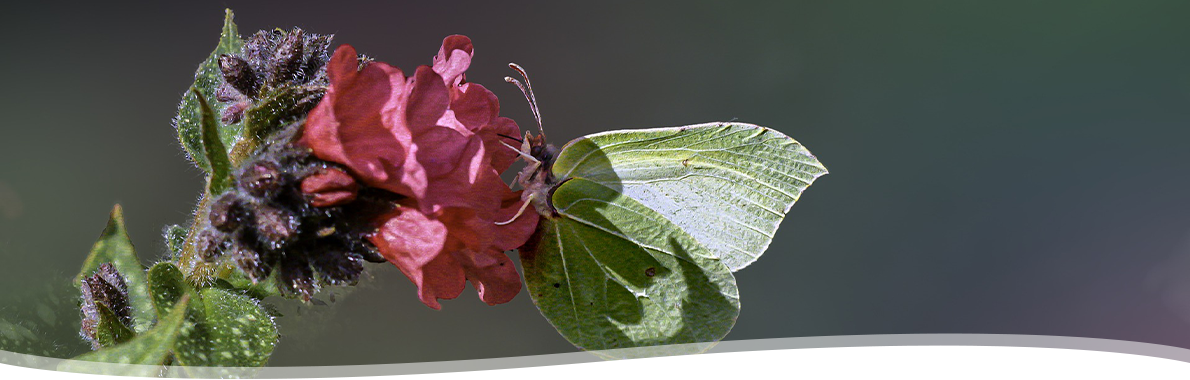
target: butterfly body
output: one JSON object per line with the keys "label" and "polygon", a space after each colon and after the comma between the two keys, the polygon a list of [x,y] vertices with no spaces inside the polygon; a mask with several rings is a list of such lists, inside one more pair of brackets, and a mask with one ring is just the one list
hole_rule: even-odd
{"label": "butterfly body", "polygon": [[556,147],[545,142],[544,134],[534,135],[526,131],[521,148],[521,155],[530,163],[518,174],[516,182],[525,190],[521,198],[533,205],[537,213],[546,218],[556,217],[557,213],[549,199],[553,190],[560,183],[553,174],[552,167],[559,151]]}

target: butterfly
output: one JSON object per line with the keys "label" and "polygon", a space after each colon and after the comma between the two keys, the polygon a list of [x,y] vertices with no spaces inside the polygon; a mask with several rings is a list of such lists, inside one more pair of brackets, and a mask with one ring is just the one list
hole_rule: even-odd
{"label": "butterfly", "polygon": [[[528,101],[541,134],[525,133],[520,149],[510,146],[528,163],[514,181],[524,189],[522,213],[530,204],[542,217],[534,235],[520,251],[528,291],[541,312],[566,339],[581,349],[594,350],[656,346],[668,347],[664,354],[704,351],[727,334],[734,325],[740,309],[738,289],[732,273],[756,261],[768,247],[782,219],[804,190],[828,171],[803,145],[775,130],[747,123],[725,122],[663,128],[611,131],[580,137],[558,148],[546,143],[537,104],[526,71],[515,63],[509,65],[525,79],[504,78],[518,86]],[[627,351],[629,356],[652,356],[657,351]]]}

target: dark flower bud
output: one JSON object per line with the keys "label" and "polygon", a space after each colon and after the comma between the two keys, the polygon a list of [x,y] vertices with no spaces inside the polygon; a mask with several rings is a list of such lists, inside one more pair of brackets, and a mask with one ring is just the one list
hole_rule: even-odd
{"label": "dark flower bud", "polygon": [[357,182],[347,171],[318,160],[307,147],[294,144],[303,124],[294,124],[270,137],[275,142],[240,164],[234,175],[234,188],[212,200],[208,215],[210,219],[197,233],[196,242],[200,257],[208,261],[216,259],[239,268],[249,280],[257,282],[273,277],[286,296],[316,303],[312,297],[321,285],[351,285],[357,282],[364,269],[363,261],[382,262],[387,261],[366,237],[376,231],[375,216],[392,211],[401,197],[384,190],[369,188]]}
{"label": "dark flower bud", "polygon": [[304,65],[303,70],[307,78],[312,78],[312,81],[316,80],[322,74],[323,78],[325,82],[325,71],[323,69],[330,57],[330,48],[333,35],[306,34],[305,51],[308,56]]}
{"label": "dark flower bud", "polygon": [[313,266],[317,269],[322,280],[328,284],[337,285],[353,285],[358,282],[358,278],[363,271],[363,267],[362,260],[356,255],[338,250],[326,250],[320,254],[312,257],[313,261]]}
{"label": "dark flower bud", "polygon": [[255,33],[244,41],[243,50],[244,54],[244,58],[255,66],[259,67],[258,62],[271,56],[271,51],[273,44],[270,43],[279,31],[275,30],[260,30]]}
{"label": "dark flower bud", "polygon": [[243,117],[244,113],[251,105],[251,103],[247,101],[234,102],[226,108],[224,110],[221,115],[221,121],[225,124],[231,124],[238,123]]}
{"label": "dark flower bud", "polygon": [[317,290],[317,285],[314,281],[314,274],[309,262],[305,258],[300,256],[291,258],[282,262],[282,270],[280,273],[280,282],[283,287],[290,292],[299,296],[305,301],[309,302]]}
{"label": "dark flower bud", "polygon": [[277,190],[282,186],[283,182],[282,176],[277,165],[269,161],[262,160],[247,166],[242,173],[239,174],[238,179],[240,185],[245,191],[254,196],[259,197],[266,197]]}
{"label": "dark flower bud", "polygon": [[384,263],[388,261],[372,244],[365,244],[357,240],[353,240],[352,248],[351,251],[356,253],[365,261],[375,263]]}
{"label": "dark flower bud", "polygon": [[223,54],[219,56],[220,68],[225,81],[242,94],[251,97],[257,96],[258,86],[256,77],[248,62],[236,56]]}
{"label": "dark flower bud", "polygon": [[296,28],[288,33],[282,38],[277,47],[269,64],[270,68],[272,83],[274,86],[282,84],[292,78],[294,74],[299,72],[303,63],[304,31]]}
{"label": "dark flower bud", "polygon": [[263,263],[259,254],[250,248],[240,244],[236,244],[231,248],[229,256],[238,267],[255,283],[265,279],[271,271],[271,267]]}
{"label": "dark flower bud", "polygon": [[269,249],[278,249],[284,246],[286,242],[298,236],[299,221],[294,214],[288,211],[263,205],[256,208],[256,232],[258,241],[263,245]]}
{"label": "dark flower bud", "polygon": [[220,231],[226,232],[230,232],[240,227],[248,215],[248,211],[245,209],[243,200],[237,194],[229,192],[221,196],[212,204],[209,219],[211,225]]}
{"label": "dark flower bud", "polygon": [[208,230],[202,230],[196,238],[196,250],[200,257],[207,261],[211,261],[221,256],[227,249],[230,244],[230,238],[225,234],[216,231]]}
{"label": "dark flower bud", "polygon": [[220,102],[242,101],[247,100],[247,97],[242,94],[229,84],[225,82],[220,85],[216,90],[215,95],[215,99]]}
{"label": "dark flower bud", "polygon": [[125,280],[111,264],[105,263],[100,265],[95,274],[88,277],[83,278],[81,283],[82,303],[81,309],[83,316],[81,325],[80,334],[92,344],[92,349],[96,350],[116,342],[106,342],[104,337],[99,336],[100,323],[102,318],[98,305],[104,306],[113,313],[118,322],[130,330],[133,324]]}

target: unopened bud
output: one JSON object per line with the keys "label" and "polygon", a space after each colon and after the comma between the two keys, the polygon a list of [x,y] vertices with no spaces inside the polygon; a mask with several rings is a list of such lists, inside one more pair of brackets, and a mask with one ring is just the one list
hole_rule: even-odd
{"label": "unopened bud", "polygon": [[257,208],[256,213],[256,231],[259,242],[269,249],[278,249],[286,244],[285,243],[294,238],[298,235],[299,221],[291,212],[267,206],[262,206]]}
{"label": "unopened bud", "polygon": [[108,337],[101,337],[99,332],[101,317],[98,304],[111,311],[119,322],[131,330],[133,323],[126,285],[124,278],[109,262],[100,265],[94,274],[83,278],[81,283],[82,303],[81,310],[83,314],[81,325],[80,334],[92,344],[92,349],[96,350],[117,343],[113,341],[105,341]]}
{"label": "unopened bud", "polygon": [[232,191],[221,196],[212,204],[209,216],[209,220],[211,225],[220,231],[226,232],[230,232],[240,227],[247,216],[248,212],[244,207],[243,200]]}
{"label": "unopened bud", "polygon": [[282,183],[282,175],[279,170],[277,165],[269,161],[262,160],[247,166],[242,173],[239,174],[238,180],[242,188],[251,195],[258,197],[267,197],[281,187]]}
{"label": "unopened bud", "polygon": [[269,65],[272,72],[272,78],[274,86],[282,84],[291,79],[293,75],[299,71],[303,62],[304,35],[304,31],[295,28],[294,30],[286,34],[280,42]]}
{"label": "unopened bud", "polygon": [[236,56],[224,54],[219,56],[220,68],[222,74],[225,81],[235,89],[244,95],[254,98],[257,94],[258,90],[258,85],[256,77],[248,62]]}

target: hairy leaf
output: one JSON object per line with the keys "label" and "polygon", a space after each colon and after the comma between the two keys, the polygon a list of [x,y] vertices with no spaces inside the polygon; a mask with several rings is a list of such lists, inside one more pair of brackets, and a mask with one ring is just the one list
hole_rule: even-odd
{"label": "hairy leaf", "polygon": [[126,342],[132,339],[136,334],[123,324],[115,314],[104,304],[100,303],[95,305],[99,315],[99,319],[95,329],[95,338],[99,345],[103,347],[109,347]]}
{"label": "hairy leaf", "polygon": [[169,313],[177,302],[188,295],[193,299],[197,296],[192,287],[185,281],[182,273],[174,264],[167,262],[162,262],[154,265],[148,272],[149,289],[159,318]]}
{"label": "hairy leaf", "polygon": [[228,156],[228,152],[220,138],[220,122],[217,116],[204,97],[197,89],[191,88],[198,102],[201,116],[201,131],[203,150],[207,158],[210,168],[208,182],[208,194],[213,195],[222,194],[231,184],[231,164]]}
{"label": "hairy leaf", "polygon": [[278,338],[276,327],[272,319],[257,299],[236,291],[218,288],[195,289],[186,282],[177,267],[170,263],[165,262],[156,264],[148,273],[155,303],[160,311],[169,310],[178,300],[192,298],[186,318],[194,325],[185,331],[176,345],[175,354],[179,364],[188,366],[245,367],[263,366],[267,361]]}
{"label": "hairy leaf", "polygon": [[[197,92],[207,99],[212,99],[223,80],[218,58],[222,54],[238,54],[242,50],[243,42],[233,21],[234,16],[230,8],[226,14],[219,42],[215,49],[199,66],[195,74],[195,80],[192,86]],[[187,91],[180,102],[177,115],[174,120],[180,142],[195,165],[209,173],[212,169],[203,144],[202,112],[199,99],[195,92]],[[226,124],[216,120],[219,125],[218,129],[221,142],[223,146],[234,146],[241,136],[243,128],[240,123]],[[223,110],[223,105],[216,105],[213,109],[217,114]]]}
{"label": "hairy leaf", "polygon": [[206,288],[199,291],[202,300],[191,306],[190,319],[196,322],[194,328],[183,335],[177,346],[176,354],[179,364],[191,366],[246,367],[264,366],[270,356],[278,337],[277,329],[271,317],[260,304],[260,302],[248,296],[217,288]]}
{"label": "hairy leaf", "polygon": [[[151,329],[122,344],[82,355],[62,363],[57,369],[63,371],[112,375],[148,377],[155,376],[161,372],[162,366],[169,362],[171,352],[185,326],[185,316],[190,298],[183,298]],[[91,362],[115,363],[121,365],[96,364]]]}
{"label": "hairy leaf", "polygon": [[[288,124],[303,118],[318,104],[326,90],[324,86],[285,86],[268,93],[257,103],[245,111],[244,122],[244,137],[251,142],[235,152],[236,156],[247,155],[268,137]],[[240,156],[232,159],[242,159]]]}
{"label": "hairy leaf", "polygon": [[134,322],[133,329],[138,332],[147,330],[153,319],[153,307],[150,298],[146,278],[145,269],[137,257],[133,246],[127,234],[123,218],[122,208],[116,204],[111,212],[109,220],[98,241],[94,244],[79,273],[74,280],[74,286],[79,287],[84,278],[93,275],[103,263],[110,263],[123,277],[127,286],[129,305],[131,309]]}
{"label": "hairy leaf", "polygon": [[185,228],[178,225],[169,225],[164,229],[163,234],[168,248],[172,256],[175,257],[179,256],[182,252],[186,237],[188,232]]}

